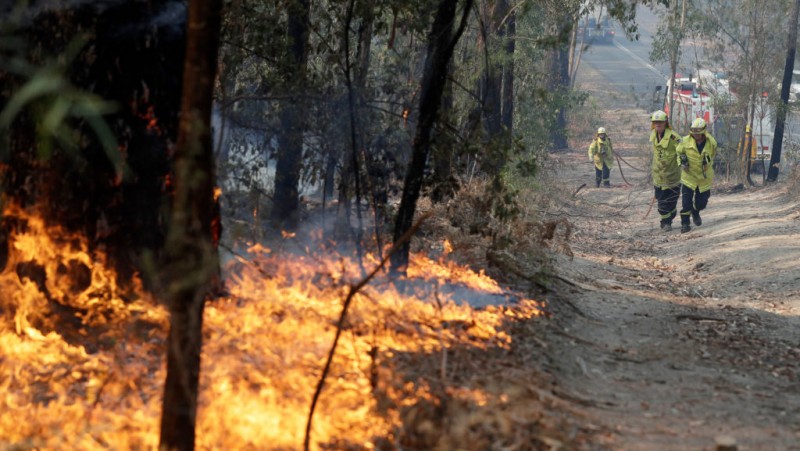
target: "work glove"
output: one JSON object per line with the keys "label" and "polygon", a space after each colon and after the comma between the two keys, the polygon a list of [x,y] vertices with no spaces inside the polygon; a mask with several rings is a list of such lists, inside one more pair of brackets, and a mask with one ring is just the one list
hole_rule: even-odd
{"label": "work glove", "polygon": [[680,154],[679,156],[681,165],[684,169],[684,170],[688,171],[689,167],[688,158],[686,155],[687,154]]}

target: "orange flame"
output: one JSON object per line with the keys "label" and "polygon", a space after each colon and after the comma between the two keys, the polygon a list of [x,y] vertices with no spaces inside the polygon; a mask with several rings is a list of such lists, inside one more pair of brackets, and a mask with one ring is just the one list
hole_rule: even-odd
{"label": "orange flame", "polygon": [[162,134],[161,128],[158,123],[158,119],[155,113],[154,105],[148,105],[146,112],[138,114],[139,118],[146,122],[146,130],[157,134],[158,135]]}
{"label": "orange flame", "polygon": [[[9,260],[0,277],[0,288],[5,295],[0,301],[0,408],[0,447],[21,446],[52,449],[153,449],[157,447],[162,384],[165,375],[164,356],[167,315],[136,284],[132,291],[118,286],[101,253],[89,252],[85,241],[15,207],[5,212],[26,224],[10,237]],[[197,435],[199,449],[245,449],[250,448],[297,449],[301,446],[311,398],[329,349],[344,296],[361,276],[358,264],[344,256],[282,255],[256,244],[248,249],[249,260],[237,256],[225,269],[229,294],[206,305]],[[412,254],[408,282],[413,288],[401,292],[385,279],[376,280],[357,293],[313,423],[313,448],[375,448],[375,437],[392,438],[402,421],[400,409],[433,396],[426,380],[404,380],[396,373],[404,358],[445,352],[456,344],[476,349],[509,348],[512,338],[502,329],[505,322],[538,316],[541,305],[534,300],[519,300],[516,305],[475,309],[461,301],[472,295],[495,296],[499,300],[514,298],[485,274]],[[452,394],[479,404],[488,402],[486,392],[465,389]],[[447,289],[455,284],[465,291]]]}

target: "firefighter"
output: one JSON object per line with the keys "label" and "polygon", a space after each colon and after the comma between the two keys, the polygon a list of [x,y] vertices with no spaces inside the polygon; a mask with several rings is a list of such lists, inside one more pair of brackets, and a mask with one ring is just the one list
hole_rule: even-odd
{"label": "firefighter", "polygon": [[677,160],[676,149],[681,139],[679,135],[671,129],[666,113],[660,110],[652,113],[651,118],[651,131],[649,140],[651,144],[652,158],[652,177],[654,188],[654,196],[657,202],[657,209],[660,215],[660,226],[662,231],[667,232],[672,231],[672,223],[677,214],[677,204],[681,189],[681,171]]}
{"label": "firefighter", "polygon": [[681,234],[691,230],[690,219],[697,227],[703,223],[699,212],[706,208],[711,192],[711,187],[714,175],[713,162],[717,149],[717,142],[707,130],[707,123],[701,118],[697,118],[690,124],[690,134],[682,138],[676,150],[677,156],[677,161],[681,166],[681,186],[682,208],[680,212],[681,218]]}
{"label": "firefighter", "polygon": [[588,155],[591,161],[593,161],[595,168],[595,177],[596,187],[599,187],[602,180],[603,187],[610,188],[610,169],[613,165],[613,147],[604,127],[599,127],[595,138],[590,145],[588,151]]}

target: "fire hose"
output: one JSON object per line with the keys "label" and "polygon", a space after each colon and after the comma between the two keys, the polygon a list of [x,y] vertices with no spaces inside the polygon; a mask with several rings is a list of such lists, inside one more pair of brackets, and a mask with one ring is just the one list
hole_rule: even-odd
{"label": "fire hose", "polygon": [[620,161],[624,162],[633,169],[638,171],[645,172],[645,171],[632,165],[624,159],[617,154],[615,154],[615,156],[617,160],[618,166],[621,176],[623,180],[628,186],[632,186],[633,185],[629,182],[628,182],[624,175]]}

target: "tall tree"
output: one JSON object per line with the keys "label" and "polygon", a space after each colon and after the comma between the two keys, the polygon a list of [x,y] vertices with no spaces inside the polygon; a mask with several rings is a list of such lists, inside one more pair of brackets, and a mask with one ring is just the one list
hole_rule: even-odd
{"label": "tall tree", "polygon": [[[704,3],[704,9],[690,8],[687,12],[687,25],[700,34],[708,44],[704,49],[704,53],[711,63],[725,71],[736,95],[732,101],[718,105],[717,114],[722,116],[728,124],[736,124],[728,128],[737,136],[720,136],[720,130],[716,129],[718,139],[733,142],[741,142],[747,123],[751,128],[753,137],[759,142],[773,131],[769,113],[769,98],[777,98],[774,88],[780,81],[776,75],[784,66],[787,46],[784,23],[788,22],[785,11],[789,9],[787,0],[743,0],[734,7],[728,1],[714,0]],[[742,152],[742,146],[738,147],[739,153],[732,153],[736,146],[728,146],[732,150],[726,159],[735,163],[734,173],[741,183],[753,184],[750,175],[750,152]]]}
{"label": "tall tree", "polygon": [[516,9],[508,10],[505,26],[505,31],[506,41],[504,49],[505,55],[503,70],[502,93],[501,123],[509,140],[513,135],[514,103],[514,60],[516,45]]}
{"label": "tall tree", "polygon": [[767,181],[771,182],[775,182],[778,177],[785,123],[787,113],[789,93],[795,61],[797,42],[798,17],[800,14],[800,0],[795,0],[790,14],[789,31],[787,39],[787,51],[785,64],[781,87],[780,100],[778,107],[772,146],[772,150],[768,172]]}
{"label": "tall tree", "polygon": [[[418,199],[420,194],[426,162],[430,151],[432,130],[437,118],[446,81],[446,76],[454,48],[466,25],[473,0],[466,0],[459,28],[453,34],[453,26],[458,0],[441,0],[438,5],[434,20],[428,37],[427,54],[421,87],[418,124],[415,133],[411,162],[406,173],[401,201],[394,229],[394,241],[396,242],[411,229]],[[410,243],[406,240],[391,257],[391,271],[396,274],[405,273],[409,261]]]}
{"label": "tall tree", "polygon": [[300,91],[304,87],[307,73],[308,45],[310,26],[310,0],[296,0],[288,3],[287,37],[289,45],[289,60],[287,64],[285,78],[289,84],[289,101],[283,106],[280,116],[281,129],[278,135],[278,157],[275,170],[274,203],[270,218],[277,224],[285,223],[290,228],[295,227],[299,210],[299,190],[300,174],[303,157],[303,135],[305,128],[305,102]]}
{"label": "tall tree", "polygon": [[214,227],[218,218],[214,192],[215,186],[213,150],[210,124],[221,20],[222,0],[192,0],[189,5],[187,29],[186,52],[183,76],[181,114],[174,166],[174,190],[171,214],[165,249],[165,295],[170,314],[170,324],[167,353],[167,373],[164,391],[160,441],[160,449],[194,450],[199,373],[202,342],[202,322],[205,301],[219,283],[219,264],[217,246],[219,229]]}

